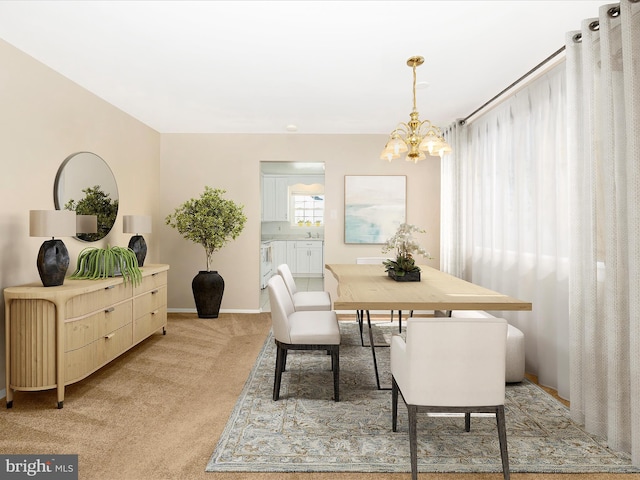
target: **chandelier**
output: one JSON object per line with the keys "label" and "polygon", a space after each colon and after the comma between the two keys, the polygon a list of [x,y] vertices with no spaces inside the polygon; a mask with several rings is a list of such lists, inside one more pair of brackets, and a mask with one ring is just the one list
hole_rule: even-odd
{"label": "chandelier", "polygon": [[420,56],[413,56],[407,60],[407,65],[413,68],[413,109],[408,123],[401,123],[391,132],[390,137],[379,158],[390,161],[400,158],[406,152],[406,160],[416,162],[426,159],[426,153],[432,156],[442,156],[452,151],[438,127],[432,125],[431,121],[427,120],[421,122],[416,107],[416,67],[424,63],[424,58]]}

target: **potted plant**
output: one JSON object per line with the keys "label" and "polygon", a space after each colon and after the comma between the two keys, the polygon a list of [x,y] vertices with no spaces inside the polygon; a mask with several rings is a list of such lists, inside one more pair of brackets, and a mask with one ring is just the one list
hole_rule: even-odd
{"label": "potted plant", "polygon": [[413,237],[413,233],[425,233],[425,230],[411,224],[403,223],[398,228],[395,234],[387,240],[382,250],[385,253],[395,250],[396,254],[395,260],[390,259],[383,262],[388,276],[397,281],[420,281],[420,273],[421,269],[415,264],[414,254],[418,254],[423,256],[428,259],[432,258],[429,253],[422,248]]}
{"label": "potted plant", "polygon": [[227,244],[227,242],[238,237],[244,228],[247,219],[243,212],[244,206],[222,197],[227,191],[206,186],[200,197],[188,200],[175,209],[174,213],[168,215],[165,219],[165,223],[175,229],[185,238],[203,246],[206,254],[206,271],[200,271],[192,281],[192,289],[199,318],[217,318],[218,316],[224,290],[224,281],[217,271],[212,271],[211,267],[213,254]]}
{"label": "potted plant", "polygon": [[142,274],[137,261],[136,255],[131,249],[117,246],[112,247],[108,246],[106,248],[88,247],[82,250],[78,256],[76,269],[70,278],[79,279],[97,279],[117,276],[121,274],[124,282],[130,281],[135,285],[141,284]]}

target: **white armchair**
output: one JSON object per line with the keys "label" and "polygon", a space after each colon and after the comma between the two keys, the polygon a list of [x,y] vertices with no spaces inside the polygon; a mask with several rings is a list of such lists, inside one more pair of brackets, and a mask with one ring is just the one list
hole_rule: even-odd
{"label": "white armchair", "polygon": [[398,335],[392,336],[391,349],[392,396],[392,430],[397,432],[397,415],[398,393],[402,395],[408,411],[412,480],[417,480],[417,433],[416,416],[418,412],[437,413],[465,413],[465,431],[470,431],[471,413],[492,413],[496,415],[504,479],[509,480],[509,468],[504,410],[505,392],[505,359],[507,332],[507,320],[495,318],[460,319],[456,318],[412,318],[407,323],[406,342]]}
{"label": "white armchair", "polygon": [[337,317],[335,311],[295,311],[290,295],[281,276],[275,275],[268,282],[268,290],[271,308],[272,328],[277,349],[273,396],[273,400],[277,401],[279,397],[282,375],[286,367],[287,354],[289,350],[323,350],[330,354],[334,385],[334,401],[339,402],[339,349],[341,338]]}
{"label": "white armchair", "polygon": [[327,311],[331,310],[331,299],[329,293],[325,291],[318,291],[298,292],[296,284],[290,269],[287,264],[282,264],[277,267],[277,272],[283,279],[287,289],[291,297],[296,311],[316,311],[320,310]]}

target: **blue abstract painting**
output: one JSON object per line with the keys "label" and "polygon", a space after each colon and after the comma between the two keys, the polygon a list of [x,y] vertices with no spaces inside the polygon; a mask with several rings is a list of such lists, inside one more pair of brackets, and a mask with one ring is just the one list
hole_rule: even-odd
{"label": "blue abstract painting", "polygon": [[406,176],[378,176],[374,175],[362,176],[353,176],[345,175],[345,244],[382,244],[395,233],[399,225],[406,221]]}

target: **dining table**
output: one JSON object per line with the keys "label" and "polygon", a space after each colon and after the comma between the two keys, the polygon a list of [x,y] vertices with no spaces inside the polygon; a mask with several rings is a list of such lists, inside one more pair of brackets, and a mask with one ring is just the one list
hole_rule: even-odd
{"label": "dining table", "polygon": [[391,278],[385,270],[385,266],[381,264],[326,264],[325,268],[330,271],[337,281],[337,290],[338,296],[333,303],[333,309],[337,311],[346,310],[356,311],[362,332],[363,317],[366,311],[369,340],[378,389],[382,390],[379,377],[371,321],[370,311],[381,310],[399,311],[400,323],[402,318],[402,311],[411,311],[444,312],[443,316],[450,316],[452,310],[527,311],[532,311],[532,303],[514,298],[464,280],[426,265],[420,265],[420,281],[398,281]]}

